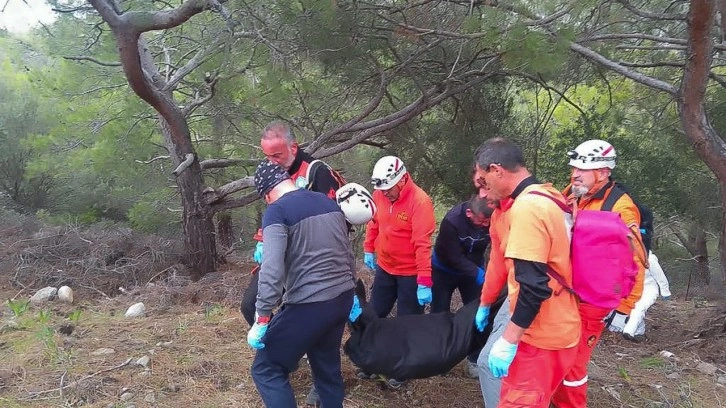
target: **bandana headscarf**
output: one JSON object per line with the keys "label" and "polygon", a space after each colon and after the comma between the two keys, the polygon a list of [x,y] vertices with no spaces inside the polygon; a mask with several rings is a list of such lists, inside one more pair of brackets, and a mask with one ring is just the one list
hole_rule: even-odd
{"label": "bandana headscarf", "polygon": [[255,172],[254,179],[255,186],[259,194],[264,197],[267,193],[280,183],[290,178],[289,174],[282,167],[267,160],[263,160],[258,166]]}

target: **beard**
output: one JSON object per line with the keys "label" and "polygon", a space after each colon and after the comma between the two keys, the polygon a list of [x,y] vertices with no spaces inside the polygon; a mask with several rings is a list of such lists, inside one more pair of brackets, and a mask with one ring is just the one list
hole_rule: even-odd
{"label": "beard", "polygon": [[580,198],[584,196],[588,193],[589,189],[587,187],[583,186],[572,186],[572,192],[576,197]]}

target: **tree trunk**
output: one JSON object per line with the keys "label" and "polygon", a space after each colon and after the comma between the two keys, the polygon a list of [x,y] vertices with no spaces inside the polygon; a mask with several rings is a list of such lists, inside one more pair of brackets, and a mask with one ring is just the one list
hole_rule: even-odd
{"label": "tree trunk", "polygon": [[[216,270],[216,261],[217,257],[213,219],[213,213],[205,201],[202,193],[205,187],[203,181],[202,172],[199,161],[195,158],[192,164],[178,175],[176,180],[179,187],[183,211],[182,218],[185,252],[184,262],[191,270],[191,278],[194,282],[207,274]],[[159,119],[166,146],[170,153],[174,165],[178,166],[181,162],[185,151],[189,151],[190,146],[181,146],[176,141],[185,139],[190,140],[189,136],[173,135],[167,121],[159,114]]]}
{"label": "tree trunk", "polygon": [[[726,215],[726,144],[721,136],[710,124],[705,104],[705,95],[712,63],[713,53],[713,46],[711,34],[716,14],[715,0],[692,0],[687,19],[688,31],[688,43],[686,64],[677,102],[679,114],[685,135],[698,155],[714,174],[719,181],[722,193],[722,212]],[[724,237],[726,230],[726,217],[722,221],[719,247],[722,274],[726,276]]]}
{"label": "tree trunk", "polygon": [[217,239],[219,244],[225,247],[230,248],[234,241],[234,233],[231,216],[227,213],[220,213],[217,217]]}
{"label": "tree trunk", "polygon": [[[722,208],[722,221],[720,234],[719,241],[719,253],[720,263],[722,275],[722,281],[726,284],[726,204]],[[721,189],[721,199],[722,203],[726,203],[726,183],[722,182],[720,187]]]}
{"label": "tree trunk", "polygon": [[708,252],[706,234],[705,230],[698,224],[694,224],[689,232],[689,247],[691,248],[695,263],[693,270],[694,285],[704,287],[710,285],[710,276]]}

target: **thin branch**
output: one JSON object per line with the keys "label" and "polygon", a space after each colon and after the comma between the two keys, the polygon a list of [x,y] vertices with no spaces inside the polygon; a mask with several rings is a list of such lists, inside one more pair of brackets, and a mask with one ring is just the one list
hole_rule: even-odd
{"label": "thin branch", "polygon": [[672,21],[681,21],[685,20],[686,16],[685,14],[656,13],[639,9],[632,5],[626,0],[617,0],[617,2],[621,4],[628,10],[639,17],[661,21],[665,20]]}
{"label": "thin branch", "polygon": [[135,160],[136,163],[145,164],[150,164],[158,160],[165,160],[170,159],[170,156],[168,155],[161,155],[148,160],[147,161]]}
{"label": "thin branch", "polygon": [[218,48],[223,44],[227,37],[219,36],[210,44],[206,47],[200,50],[182,67],[169,79],[163,91],[174,89],[179,82],[195,69],[205,62],[207,58],[211,57],[222,50]]}
{"label": "thin branch", "polygon": [[200,165],[203,170],[215,168],[224,168],[228,167],[241,165],[246,166],[255,166],[260,163],[258,159],[208,159],[200,162]]}
{"label": "thin branch", "polygon": [[123,87],[128,86],[128,83],[122,83],[124,84],[119,84],[102,86],[96,87],[79,93],[73,94],[69,94],[69,96],[81,96],[86,95],[103,90],[107,90],[120,88]]}
{"label": "thin branch", "polygon": [[119,62],[109,62],[101,61],[93,57],[85,56],[63,56],[63,58],[67,60],[80,61],[88,61],[102,66],[113,67],[119,67],[123,65]]}
{"label": "thin branch", "polygon": [[616,34],[610,33],[612,34],[607,34],[595,35],[585,38],[580,42],[598,41],[616,39],[634,39],[645,40],[662,43],[668,43],[682,45],[687,45],[687,39],[668,37],[638,33],[620,33]]}
{"label": "thin branch", "polygon": [[78,380],[54,389],[36,392],[29,393],[29,397],[22,400],[31,400],[36,398],[42,395],[57,392],[61,392],[65,389],[76,386],[82,382],[89,379],[101,374],[125,367],[130,364],[133,359],[129,357],[127,360],[120,364],[91,374],[83,377]]}

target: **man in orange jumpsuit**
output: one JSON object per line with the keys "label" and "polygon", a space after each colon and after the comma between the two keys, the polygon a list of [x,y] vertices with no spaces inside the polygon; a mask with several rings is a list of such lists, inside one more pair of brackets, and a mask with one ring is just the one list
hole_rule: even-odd
{"label": "man in orange jumpsuit", "polygon": [[550,185],[539,183],[527,170],[521,149],[506,139],[495,138],[487,141],[476,152],[476,179],[490,188],[489,199],[499,199],[502,210],[511,205],[505,212],[509,226],[508,235],[499,243],[493,242],[491,259],[500,264],[492,269],[496,275],[506,273],[506,279],[492,279],[498,284],[488,284],[489,275],[485,281],[482,296],[482,302],[475,319],[476,327],[482,331],[489,313],[490,300],[500,293],[507,282],[511,316],[502,335],[492,346],[488,359],[489,368],[496,377],[503,377],[498,407],[549,407],[552,395],[574,363],[581,329],[576,297],[548,275],[550,268],[562,276],[566,284],[571,285],[572,277],[568,216],[547,196],[564,201],[564,197]]}

